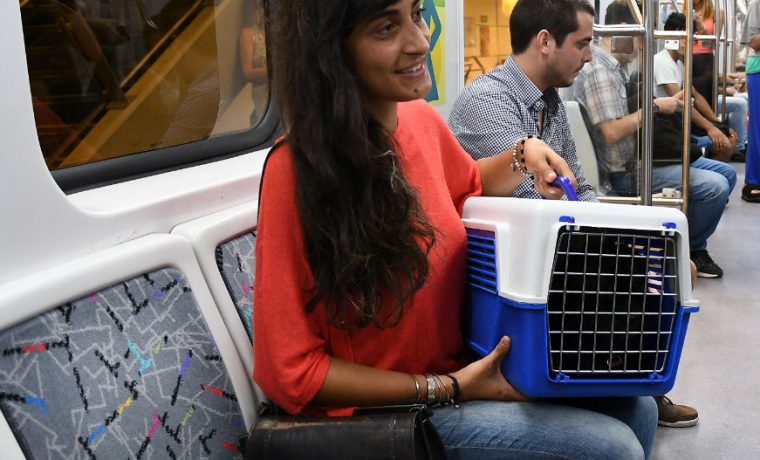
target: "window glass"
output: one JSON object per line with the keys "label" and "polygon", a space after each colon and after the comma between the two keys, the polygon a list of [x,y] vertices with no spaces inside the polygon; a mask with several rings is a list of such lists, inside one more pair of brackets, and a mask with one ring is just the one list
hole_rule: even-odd
{"label": "window glass", "polygon": [[20,0],[35,119],[42,151],[49,169],[53,170],[247,131],[258,124],[266,111],[269,95],[263,8],[260,0]]}
{"label": "window glass", "polygon": [[466,84],[477,76],[487,72],[503,62],[511,52],[511,44],[509,32],[509,17],[517,0],[464,0],[464,79]]}

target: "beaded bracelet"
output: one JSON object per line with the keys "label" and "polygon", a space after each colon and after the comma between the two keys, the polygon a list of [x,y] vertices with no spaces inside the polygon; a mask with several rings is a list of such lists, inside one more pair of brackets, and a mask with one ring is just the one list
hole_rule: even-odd
{"label": "beaded bracelet", "polygon": [[533,138],[532,134],[528,136],[517,140],[513,152],[513,159],[512,163],[511,168],[513,172],[520,171],[524,176],[528,178],[532,181],[534,180],[534,175],[529,171],[525,165],[525,144],[527,140]]}
{"label": "beaded bracelet", "polygon": [[453,391],[454,392],[453,399],[454,404],[458,404],[460,397],[461,399],[461,389],[457,380],[453,375],[447,373],[447,377],[451,379],[452,383]]}

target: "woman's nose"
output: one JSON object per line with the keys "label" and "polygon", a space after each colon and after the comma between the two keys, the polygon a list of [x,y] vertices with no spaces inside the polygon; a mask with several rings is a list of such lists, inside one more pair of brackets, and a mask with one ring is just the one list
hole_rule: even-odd
{"label": "woman's nose", "polygon": [[406,42],[404,46],[404,51],[409,54],[424,54],[429,51],[430,43],[430,32],[426,22],[422,20],[418,23],[412,23],[412,25],[409,29]]}

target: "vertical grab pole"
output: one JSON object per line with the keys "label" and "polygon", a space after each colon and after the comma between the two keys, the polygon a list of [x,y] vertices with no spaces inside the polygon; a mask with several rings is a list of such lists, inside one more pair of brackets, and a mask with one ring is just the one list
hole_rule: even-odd
{"label": "vertical grab pole", "polygon": [[682,149],[683,153],[682,164],[682,201],[681,210],[685,215],[687,212],[688,196],[689,192],[690,152],[691,130],[692,90],[692,72],[693,50],[694,23],[693,0],[685,0],[686,4],[686,38],[685,43],[686,47],[684,55],[684,102],[683,121],[683,142]]}
{"label": "vertical grab pole", "polygon": [[728,55],[729,31],[728,0],[723,0],[723,9],[725,33],[723,36],[722,57],[723,64],[722,75],[723,76],[722,83],[722,90],[721,95],[722,99],[721,110],[721,121],[725,123],[727,118],[726,115],[726,95],[728,71]]}
{"label": "vertical grab pole", "polygon": [[641,176],[640,205],[652,206],[652,175],[653,153],[653,95],[654,91],[653,62],[655,48],[654,35],[656,11],[655,6],[655,0],[646,0],[643,17],[645,30],[644,37],[643,73],[644,77],[643,88],[642,108],[643,146],[640,176]]}
{"label": "vertical grab pole", "polygon": [[736,19],[737,3],[738,0],[734,0],[728,4],[731,6],[730,19],[731,17],[731,31],[729,47],[730,49],[730,55],[729,68],[731,72],[735,72],[736,68],[736,43],[739,38],[737,35]]}
{"label": "vertical grab pole", "polygon": [[712,99],[710,102],[714,111],[718,114],[718,104],[719,76],[720,49],[723,25],[722,16],[722,0],[717,0],[713,2],[715,7],[714,16],[715,14],[714,25],[715,29],[714,34],[715,38],[714,47],[714,59],[712,83]]}

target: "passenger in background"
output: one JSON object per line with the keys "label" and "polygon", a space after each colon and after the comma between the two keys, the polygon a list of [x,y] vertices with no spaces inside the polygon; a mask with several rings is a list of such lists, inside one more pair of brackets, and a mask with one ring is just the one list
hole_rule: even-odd
{"label": "passenger in background", "polygon": [[[708,101],[712,101],[713,95],[713,86],[714,68],[716,56],[714,54],[715,42],[706,40],[695,40],[693,46],[692,83],[697,89]],[[695,35],[715,35],[715,6],[712,0],[693,0],[693,15],[696,22],[694,30]],[[687,12],[687,2],[683,2],[684,14]],[[723,14],[721,20],[721,24],[725,24],[725,18]]]}
{"label": "passenger in background", "polygon": [[[575,98],[587,111],[593,129],[598,129],[606,143],[606,149],[602,154],[610,158],[609,164],[617,168],[610,172],[611,182],[618,192],[624,194],[636,191],[636,173],[638,169],[637,142],[643,110],[630,110],[626,88],[629,78],[625,68],[639,47],[611,54],[611,40],[605,37],[602,41],[602,47],[593,47],[594,61],[585,67],[578,77],[574,93]],[[691,259],[696,264],[698,276],[709,278],[723,277],[723,271],[712,259],[707,251],[707,240],[717,227],[736,179],[736,172],[728,164],[725,171],[717,172],[713,170],[716,162],[701,157],[692,162],[689,177],[688,213]],[[652,188],[653,192],[668,188],[681,188],[682,166],[678,162],[669,165],[653,167]],[[627,4],[615,2],[609,5],[605,18],[606,24],[626,24],[634,21]],[[671,114],[684,102],[672,97],[654,99],[655,110]],[[674,145],[676,156],[679,146]]]}
{"label": "passenger in background", "polygon": [[[452,131],[462,146],[476,159],[487,158],[508,149],[527,136],[540,138],[565,159],[575,175],[578,185],[578,196],[581,201],[596,201],[596,196],[583,175],[564,107],[556,88],[570,86],[585,63],[591,60],[591,43],[593,24],[593,8],[584,0],[542,1],[536,2],[518,2],[510,17],[511,44],[513,52],[502,65],[477,78],[462,91],[453,106],[448,122]],[[513,191],[512,196],[522,198],[541,198],[527,178]],[[574,16],[563,11],[576,11]],[[561,18],[551,17],[557,13]]]}
{"label": "passenger in background", "polygon": [[[680,43],[677,47],[672,46],[673,49],[664,49],[654,56],[654,70],[655,96],[665,97],[669,96],[682,95],[682,84],[684,80],[684,66],[680,60],[683,56],[683,43],[676,40],[671,44]],[[717,118],[707,102],[694,87],[694,103],[691,111],[692,119],[697,125],[707,129],[708,133],[713,140],[722,132],[712,124],[718,125]],[[726,97],[726,106],[731,108],[728,113],[730,117],[729,122],[742,130],[738,137],[742,141],[746,140],[747,103],[744,99],[735,97]],[[736,181],[736,172],[733,167],[721,161],[716,161],[706,158],[700,158],[692,162],[692,167],[714,171],[723,175],[729,182],[730,192],[734,188]],[[682,13],[673,12],[667,19],[663,29],[667,31],[682,31],[686,29],[686,18]],[[705,140],[692,136],[700,147],[704,145]],[[737,135],[733,129],[729,129],[731,139],[735,139]]]}
{"label": "passenger in background", "polygon": [[[474,161],[460,146],[436,111],[421,100],[432,87],[425,63],[430,34],[422,18],[420,0],[282,0],[273,23],[276,83],[287,134],[271,152],[262,179],[256,258],[257,284],[254,301],[254,378],[268,396],[289,413],[352,414],[352,407],[427,402],[434,412],[431,420],[441,435],[449,459],[488,459],[509,457],[606,458],[643,459],[650,451],[656,424],[656,406],[651,398],[584,399],[570,403],[528,402],[503,377],[498,367],[509,351],[510,340],[503,336],[492,353],[474,362],[462,339],[461,317],[464,298],[466,237],[460,214],[467,196],[510,193],[525,179],[521,170],[512,171],[513,147],[496,156]],[[532,138],[521,145],[518,162],[536,176],[535,189],[545,196],[559,198],[562,190],[549,186],[558,173],[574,177],[568,165],[542,141]]]}
{"label": "passenger in background", "polygon": [[269,94],[267,68],[266,45],[263,8],[258,1],[245,3],[245,8],[250,9],[245,16],[245,24],[239,35],[239,50],[241,70],[245,81],[251,83],[252,89],[253,110],[250,116],[251,127],[256,126],[261,120],[267,107]]}
{"label": "passenger in background", "polygon": [[746,67],[747,81],[750,108],[749,125],[750,133],[747,151],[745,175],[745,184],[742,190],[742,198],[746,201],[755,203],[760,202],[760,78],[760,1],[754,0],[749,6],[743,29],[741,42],[749,47],[749,54]]}
{"label": "passenger in background", "polygon": [[[577,157],[565,110],[556,88],[570,86],[583,66],[591,60],[591,45],[594,11],[585,0],[543,0],[539,2],[522,0],[517,3],[510,17],[511,40],[513,52],[503,65],[477,78],[464,89],[454,104],[449,120],[449,125],[462,146],[476,159],[498,154],[501,147],[511,145],[528,135],[540,136],[567,161],[577,178],[579,200],[597,202],[597,196],[585,181],[581,165]],[[698,418],[697,411],[691,407],[674,404],[665,396],[656,397],[660,423],[680,426],[695,424]],[[538,198],[542,197],[531,186],[530,181],[525,181],[511,195],[522,198]],[[576,11],[576,17],[561,13],[565,11]]]}
{"label": "passenger in background", "polygon": [[[747,138],[746,124],[748,105],[743,98],[726,96],[727,123],[721,123],[709,103],[692,84],[693,90],[692,95],[694,100],[692,114],[692,124],[704,132],[704,136],[693,136],[700,147],[704,147],[713,154],[715,159],[727,162],[738,144],[744,151]],[[656,97],[674,96],[682,91],[684,76],[684,66],[682,61],[684,53],[683,41],[673,40],[669,44],[674,45],[659,52],[654,56],[654,80]],[[665,23],[664,30],[669,31],[686,31],[686,19],[683,14],[675,12],[670,14]],[[721,129],[725,130],[728,134],[724,133]]]}

